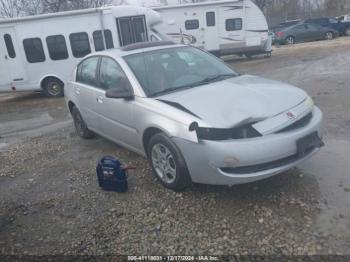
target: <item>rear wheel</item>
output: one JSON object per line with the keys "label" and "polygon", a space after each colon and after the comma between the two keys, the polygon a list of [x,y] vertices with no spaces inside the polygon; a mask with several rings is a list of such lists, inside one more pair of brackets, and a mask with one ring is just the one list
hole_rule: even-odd
{"label": "rear wheel", "polygon": [[76,131],[79,136],[85,139],[89,139],[94,137],[94,133],[88,129],[88,128],[80,113],[78,109],[74,106],[72,110],[72,116],[73,118]]}
{"label": "rear wheel", "polygon": [[293,45],[295,42],[295,38],[292,36],[288,36],[286,39],[286,43],[289,45]]}
{"label": "rear wheel", "polygon": [[157,133],[149,140],[147,152],[149,161],[156,176],[159,181],[167,188],[171,189],[175,191],[180,191],[188,187],[191,183],[191,179],[184,159],[180,151],[173,141],[169,137],[162,133]]}
{"label": "rear wheel", "polygon": [[345,34],[348,36],[350,36],[350,27],[347,27],[345,30]]}
{"label": "rear wheel", "polygon": [[326,32],[325,35],[325,39],[328,40],[333,40],[334,39],[334,35],[333,32]]}
{"label": "rear wheel", "polygon": [[44,92],[46,96],[51,97],[62,97],[64,94],[64,85],[62,81],[56,78],[52,77],[45,79],[42,84],[42,87]]}

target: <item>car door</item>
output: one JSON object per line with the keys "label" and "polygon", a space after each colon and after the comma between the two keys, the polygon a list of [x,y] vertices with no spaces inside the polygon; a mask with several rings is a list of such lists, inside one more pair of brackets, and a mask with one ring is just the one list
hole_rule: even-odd
{"label": "car door", "polygon": [[307,40],[307,28],[305,24],[300,24],[302,25],[298,25],[293,28],[292,31],[295,36],[295,40],[299,42],[299,41],[303,41]]}
{"label": "car door", "polygon": [[99,124],[103,135],[119,144],[132,148],[136,148],[138,144],[137,141],[137,133],[134,120],[134,101],[120,98],[106,98],[106,91],[110,89],[116,89],[122,91],[126,88],[133,89],[126,75],[117,61],[109,57],[102,57],[99,70],[99,87],[96,92],[96,108],[99,120]]}
{"label": "car door", "polygon": [[99,126],[97,122],[96,111],[96,86],[98,85],[97,78],[97,72],[99,61],[99,56],[94,56],[84,60],[78,65],[76,75],[76,80],[74,84],[74,93],[76,104],[84,120],[89,128],[97,131]]}
{"label": "car door", "polygon": [[309,41],[322,39],[322,27],[318,25],[308,24],[307,25],[307,38]]}

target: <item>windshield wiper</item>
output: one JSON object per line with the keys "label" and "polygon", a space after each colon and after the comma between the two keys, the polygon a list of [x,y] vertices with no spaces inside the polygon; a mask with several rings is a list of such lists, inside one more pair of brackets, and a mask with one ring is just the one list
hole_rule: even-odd
{"label": "windshield wiper", "polygon": [[191,88],[194,87],[210,83],[221,79],[224,78],[236,77],[238,75],[236,74],[218,74],[218,75],[207,77],[199,81],[194,83],[181,86],[171,87],[173,88],[168,88],[168,89],[153,93],[152,96],[153,97],[158,96],[160,95],[174,92],[178,90]]}

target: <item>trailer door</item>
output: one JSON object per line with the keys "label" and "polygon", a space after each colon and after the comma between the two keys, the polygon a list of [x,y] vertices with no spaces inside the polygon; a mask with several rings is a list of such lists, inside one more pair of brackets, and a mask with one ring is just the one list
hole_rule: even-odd
{"label": "trailer door", "polygon": [[0,28],[0,43],[1,41],[0,48],[0,67],[2,72],[0,72],[0,84],[4,85],[8,85],[12,83],[16,84],[25,81],[26,79],[23,62],[16,35],[13,28]]}
{"label": "trailer door", "polygon": [[146,26],[145,16],[134,16],[130,17],[126,17],[118,18],[116,19],[118,31],[120,46],[123,46],[134,43],[148,41],[147,27]]}
{"label": "trailer door", "polygon": [[209,51],[218,51],[219,49],[218,32],[217,13],[214,8],[213,10],[206,10],[204,13],[204,22],[205,20],[204,29],[204,45],[206,50]]}

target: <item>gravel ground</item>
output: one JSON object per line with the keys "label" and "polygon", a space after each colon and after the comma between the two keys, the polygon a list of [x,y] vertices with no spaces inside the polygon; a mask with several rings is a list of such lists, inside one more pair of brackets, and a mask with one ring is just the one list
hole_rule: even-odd
{"label": "gravel ground", "polygon": [[[193,185],[183,193],[175,193],[165,189],[157,182],[145,159],[102,138],[83,140],[77,137],[62,99],[47,99],[38,94],[0,95],[0,254],[33,254],[37,255],[56,254],[213,254],[305,255],[324,254],[350,254],[350,183],[348,174],[350,151],[349,117],[350,109],[350,76],[347,71],[350,60],[350,38],[343,38],[334,41],[305,44],[277,49],[271,59],[235,60],[226,59],[228,63],[242,72],[256,74],[293,83],[307,90],[325,113],[326,147],[314,158],[304,165],[281,175],[255,183],[231,187]],[[102,191],[98,188],[94,169],[98,158],[108,154],[116,155],[125,163],[137,166],[137,170],[130,172],[130,191],[123,194]]]}

